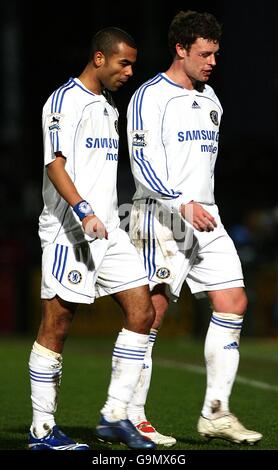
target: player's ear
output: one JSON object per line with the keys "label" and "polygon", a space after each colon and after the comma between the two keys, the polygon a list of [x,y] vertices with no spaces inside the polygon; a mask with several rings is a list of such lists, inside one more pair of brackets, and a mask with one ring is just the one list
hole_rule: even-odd
{"label": "player's ear", "polygon": [[176,45],[176,53],[178,57],[183,58],[184,58],[186,54],[186,50],[184,46],[182,44],[178,43]]}
{"label": "player's ear", "polygon": [[96,66],[99,67],[103,65],[105,61],[105,59],[104,55],[101,51],[97,51],[96,53],[95,51],[94,57],[94,61]]}

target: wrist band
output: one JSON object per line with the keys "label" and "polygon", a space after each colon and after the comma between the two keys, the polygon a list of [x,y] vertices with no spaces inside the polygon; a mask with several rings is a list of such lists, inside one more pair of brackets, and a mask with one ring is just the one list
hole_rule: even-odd
{"label": "wrist band", "polygon": [[94,212],[91,206],[87,201],[83,200],[81,201],[75,205],[73,207],[74,212],[77,214],[81,222],[86,216],[90,215],[94,215]]}

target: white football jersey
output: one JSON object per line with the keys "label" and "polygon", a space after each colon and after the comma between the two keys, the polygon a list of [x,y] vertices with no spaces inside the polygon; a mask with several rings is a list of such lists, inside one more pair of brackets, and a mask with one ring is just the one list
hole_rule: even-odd
{"label": "white football jersey", "polygon": [[144,83],[133,95],[129,104],[127,113],[128,127],[128,141],[132,170],[135,180],[136,190],[133,200],[150,197],[158,199],[165,205],[172,209],[177,209],[182,202],[186,203],[192,200],[201,203],[214,204],[214,170],[218,149],[219,129],[222,112],[222,107],[212,88],[206,84],[202,92],[195,90],[188,90],[174,82],[164,73],[160,73],[153,78]]}
{"label": "white football jersey", "polygon": [[44,170],[43,191],[44,207],[39,220],[39,233],[42,245],[55,242],[66,245],[79,242],[84,240],[84,234],[79,219],[72,209],[56,190],[47,175],[46,166],[55,159],[55,152],[61,152],[66,158],[66,170],[74,183],[81,197],[90,203],[96,214],[104,224],[109,232],[119,225],[116,188],[119,139],[118,130],[118,111],[110,101],[103,95],[96,95],[86,89],[79,79],[71,78],[68,82],[55,91],[48,99],[43,109]]}

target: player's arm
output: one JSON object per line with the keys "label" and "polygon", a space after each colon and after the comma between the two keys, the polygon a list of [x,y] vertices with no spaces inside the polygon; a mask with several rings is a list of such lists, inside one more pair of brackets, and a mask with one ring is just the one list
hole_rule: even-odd
{"label": "player's arm", "polygon": [[61,152],[56,152],[56,158],[51,163],[47,165],[47,173],[49,178],[56,189],[61,196],[73,209],[78,216],[82,223],[82,226],[86,234],[93,238],[109,238],[105,227],[99,218],[94,213],[89,203],[84,200],[78,192],[73,182],[65,168],[66,159]]}
{"label": "player's arm", "polygon": [[55,187],[58,192],[69,205],[74,206],[82,200],[82,199],[69,175],[65,169],[66,160],[62,153],[58,152],[55,159],[51,163],[47,165],[47,172],[48,176],[52,183]]}

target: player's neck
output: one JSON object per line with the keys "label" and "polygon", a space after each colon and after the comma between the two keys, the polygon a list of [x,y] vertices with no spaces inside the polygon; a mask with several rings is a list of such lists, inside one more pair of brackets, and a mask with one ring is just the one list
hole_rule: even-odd
{"label": "player's neck", "polygon": [[97,78],[94,73],[94,70],[87,65],[83,71],[78,78],[87,89],[93,93],[98,95],[102,94],[102,87],[100,82]]}
{"label": "player's neck", "polygon": [[184,88],[188,89],[189,90],[193,90],[195,87],[195,83],[193,83],[191,79],[186,75],[184,71],[182,71],[176,62],[173,62],[169,69],[165,72],[168,77],[173,81]]}

